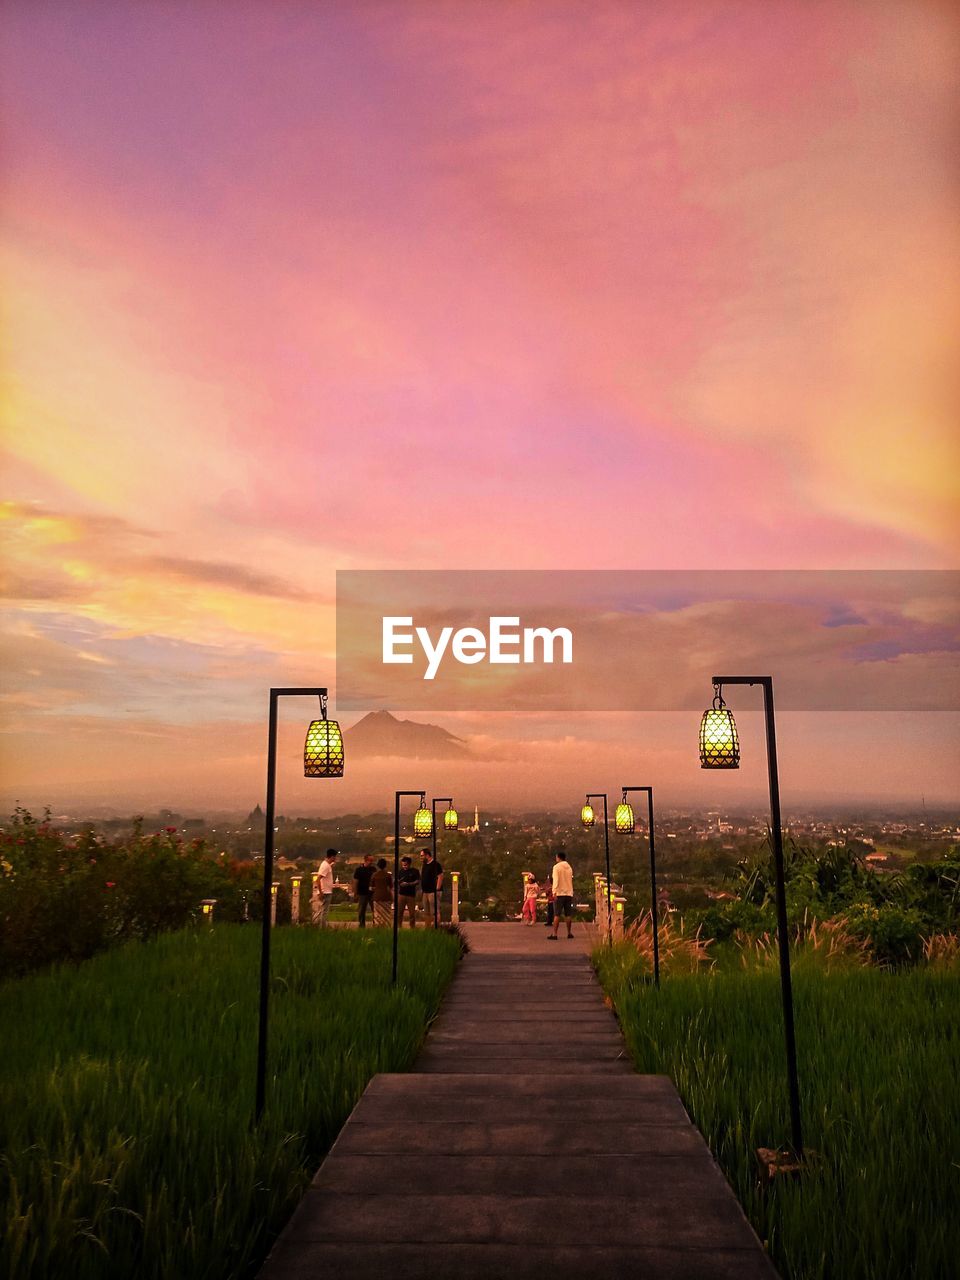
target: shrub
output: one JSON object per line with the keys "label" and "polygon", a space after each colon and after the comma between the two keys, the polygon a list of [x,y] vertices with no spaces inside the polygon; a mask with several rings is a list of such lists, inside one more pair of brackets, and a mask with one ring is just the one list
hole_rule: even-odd
{"label": "shrub", "polygon": [[865,940],[875,961],[885,967],[898,967],[914,963],[922,957],[924,948],[924,922],[919,910],[887,904],[878,907],[862,903],[856,905],[842,917],[843,922],[853,935]]}
{"label": "shrub", "polygon": [[71,839],[45,819],[39,822],[26,810],[18,809],[0,835],[0,967],[5,974],[17,975],[60,961],[81,961],[114,944],[129,939],[144,939],[186,925],[196,914],[203,897],[217,898],[217,917],[221,920],[241,920],[245,896],[249,901],[251,918],[258,917],[262,891],[257,887],[260,873],[254,864],[229,863],[208,851],[202,839],[184,843],[173,827],[145,836],[138,824],[130,838],[113,843],[89,830]]}

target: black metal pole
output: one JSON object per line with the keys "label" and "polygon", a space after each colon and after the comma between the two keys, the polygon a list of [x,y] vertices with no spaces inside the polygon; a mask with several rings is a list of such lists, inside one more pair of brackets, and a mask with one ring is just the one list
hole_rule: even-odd
{"label": "black metal pole", "polygon": [[648,801],[648,827],[651,885],[651,911],[653,935],[654,973],[655,986],[659,989],[660,981],[658,921],[658,906],[656,874],[654,808],[653,793],[653,787],[647,787]]}
{"label": "black metal pole", "polygon": [[255,1118],[259,1123],[265,1104],[267,1035],[268,1029],[271,922],[270,914],[274,845],[274,829],[276,774],[278,690],[271,689],[269,705],[267,780],[265,813],[264,868],[263,889],[258,1041]]}
{"label": "black metal pole", "polygon": [[651,893],[651,920],[653,933],[654,985],[659,988],[659,959],[658,914],[654,822],[653,788],[649,786],[624,786],[622,792],[625,801],[628,794],[639,792],[646,792],[648,799],[648,842],[650,861]]}
{"label": "black metal pole", "polygon": [[609,943],[612,947],[612,908],[611,885],[611,876],[609,842],[608,807],[607,794],[603,793],[604,832],[605,844],[605,855],[608,923],[608,935]]}
{"label": "black metal pole", "polygon": [[603,802],[605,849],[606,887],[608,923],[608,943],[612,946],[612,915],[611,876],[609,846],[608,808],[606,793],[590,793],[585,797],[588,803],[592,800],[602,798]]}
{"label": "black metal pole", "polygon": [[267,781],[265,808],[264,867],[261,948],[259,1014],[255,1119],[259,1122],[265,1105],[266,1087],[266,1063],[269,1009],[270,946],[271,936],[271,900],[274,842],[278,708],[278,701],[281,696],[318,696],[325,709],[327,688],[290,688],[271,688],[269,706]]}
{"label": "black metal pole", "polygon": [[763,687],[771,822],[771,837],[774,854],[779,957],[793,1150],[799,1160],[803,1157],[800,1098],[795,1033],[783,853],[783,848],[772,676],[736,677],[713,676],[713,684],[759,684]]}
{"label": "black metal pole", "polygon": [[[436,797],[431,800],[432,826],[432,853],[434,862],[437,862],[437,826],[436,805],[441,802],[453,806],[453,797]],[[439,885],[434,894],[434,928],[438,927],[440,918],[439,903],[440,891]]]}
{"label": "black metal pole", "polygon": [[394,880],[393,878],[394,894],[392,960],[392,984],[396,986],[398,973],[399,893],[399,853],[401,792],[397,790],[395,797]]}
{"label": "black metal pole", "polygon": [[392,984],[396,986],[398,977],[398,946],[399,924],[399,858],[400,820],[401,798],[408,796],[416,796],[424,800],[424,791],[395,791],[394,890],[393,947],[392,962]]}

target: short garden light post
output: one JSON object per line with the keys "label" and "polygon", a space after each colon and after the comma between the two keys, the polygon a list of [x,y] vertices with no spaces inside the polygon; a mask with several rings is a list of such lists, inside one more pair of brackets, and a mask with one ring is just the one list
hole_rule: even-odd
{"label": "short garden light post", "polygon": [[784,874],[783,849],[772,676],[718,676],[711,677],[714,689],[713,705],[701,717],[700,740],[701,767],[707,769],[739,769],[740,747],[736,725],[732,714],[725,705],[722,694],[723,685],[759,685],[763,688],[770,807],[771,817],[770,826],[775,872],[778,943],[793,1150],[798,1160],[803,1158],[801,1119]]}
{"label": "short garden light post", "polygon": [[[445,831],[454,831],[458,829],[458,814],[451,797],[438,797],[431,800],[432,852],[434,863],[437,858],[437,838],[438,826],[436,808],[438,804],[443,803],[448,806],[443,815],[443,825]],[[439,924],[439,900],[440,894],[439,889],[434,896],[434,928]]]}
{"label": "short garden light post", "polygon": [[311,872],[311,920],[314,925],[318,924],[320,915],[320,901],[321,897],[319,883],[320,876],[319,871]]}
{"label": "short garden light post", "polygon": [[327,720],[327,688],[290,688],[271,688],[269,698],[268,742],[262,912],[259,1017],[255,1118],[259,1122],[265,1105],[266,1083],[266,1059],[269,1007],[270,941],[272,918],[275,914],[273,884],[278,713],[279,698],[290,696],[319,697],[321,716],[309,724],[304,747],[304,777],[339,777],[343,776],[344,756],[342,735],[338,722]]}
{"label": "short garden light post", "polygon": [[451,924],[458,924],[460,919],[459,914],[459,872],[451,872]]}
{"label": "short garden light post", "polygon": [[291,920],[292,924],[298,924],[300,916],[300,897],[302,877],[298,875],[291,878]]}
{"label": "short garden light post", "polygon": [[414,834],[423,837],[431,835],[433,823],[431,810],[426,807],[425,790],[397,790],[395,794],[394,871],[393,876],[394,896],[392,971],[392,983],[396,986],[398,971],[399,899],[399,855],[401,802],[403,798],[413,796],[418,798],[419,804],[414,817]]}
{"label": "short garden light post", "polygon": [[632,807],[627,800],[628,793],[645,792],[648,798],[648,841],[650,865],[651,897],[651,919],[653,938],[654,983],[659,989],[660,981],[658,919],[653,788],[648,786],[624,786],[622,790],[622,799],[615,812],[615,830],[622,834],[632,834],[635,830],[635,821]]}
{"label": "short garden light post", "polygon": [[583,826],[589,829],[595,825],[596,817],[591,801],[602,798],[603,804],[603,818],[605,861],[607,919],[607,936],[608,942],[612,947],[613,937],[613,913],[611,893],[611,878],[609,845],[608,800],[607,793],[588,793],[581,811],[581,821]]}
{"label": "short garden light post", "polygon": [[202,915],[208,924],[212,925],[213,922],[214,910],[218,899],[204,899],[201,903],[201,909]]}
{"label": "short garden light post", "polygon": [[277,920],[277,910],[279,883],[275,881],[271,883],[270,906],[270,926],[275,928]]}

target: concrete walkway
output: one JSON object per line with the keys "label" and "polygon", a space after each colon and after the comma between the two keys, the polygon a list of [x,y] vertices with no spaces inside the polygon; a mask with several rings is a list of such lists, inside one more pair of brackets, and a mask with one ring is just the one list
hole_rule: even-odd
{"label": "concrete walkway", "polygon": [[470,946],[411,1074],[380,1074],[372,1080],[260,1273],[264,1280],[299,1280],[327,1276],[345,1280],[389,1276],[393,1280],[539,1280],[559,1267],[577,1280],[775,1280],[776,1274],[668,1077],[636,1075],[587,957],[593,936],[577,925],[574,940],[547,941],[543,925],[489,924],[465,926]]}

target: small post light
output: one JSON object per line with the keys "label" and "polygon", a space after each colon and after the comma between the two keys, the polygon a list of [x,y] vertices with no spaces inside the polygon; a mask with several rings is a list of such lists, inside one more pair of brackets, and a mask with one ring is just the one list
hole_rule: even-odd
{"label": "small post light", "polygon": [[425,803],[425,794],[421,794],[420,805],[414,815],[413,824],[414,836],[419,837],[429,837],[433,831],[433,818],[431,810]]}
{"label": "small post light", "polygon": [[320,892],[319,881],[320,875],[319,871],[314,871],[311,875],[312,886],[311,891],[311,919],[313,924],[318,924],[320,915],[321,896]]}
{"label": "small post light", "polygon": [[451,923],[455,924],[459,923],[459,872],[451,872],[452,889],[451,894]]}
{"label": "small post light", "polygon": [[304,777],[342,777],[344,770],[344,749],[342,735],[338,721],[327,720],[327,697],[325,692],[320,695],[321,718],[311,721],[306,736],[304,751]]}
{"label": "small post light", "polygon": [[738,769],[740,762],[740,749],[737,728],[733,715],[725,705],[722,695],[722,685],[715,683],[712,707],[704,711],[701,721],[699,738],[701,769]]}
{"label": "small post light", "polygon": [[628,803],[625,794],[615,810],[615,831],[622,834],[632,834],[635,830],[635,820],[632,806]]}
{"label": "small post light", "polygon": [[298,875],[291,878],[291,922],[298,925],[300,916],[300,896],[302,877]]}
{"label": "small post light", "polygon": [[279,883],[274,881],[271,885],[270,904],[270,925],[275,927],[277,919],[277,907]]}
{"label": "small post light", "polygon": [[586,828],[590,828],[594,826],[595,822],[595,814],[592,806],[588,801],[582,806],[580,818],[582,825]]}
{"label": "small post light", "polygon": [[625,905],[625,899],[618,896],[614,902],[614,909],[612,927],[613,937],[618,940],[622,939],[624,935],[624,929],[625,917],[624,913]]}
{"label": "small post light", "polygon": [[204,899],[201,903],[201,909],[203,917],[207,920],[208,924],[212,925],[215,905],[218,899]]}
{"label": "small post light", "polygon": [[444,813],[444,828],[449,831],[458,829],[458,811],[451,805]]}

